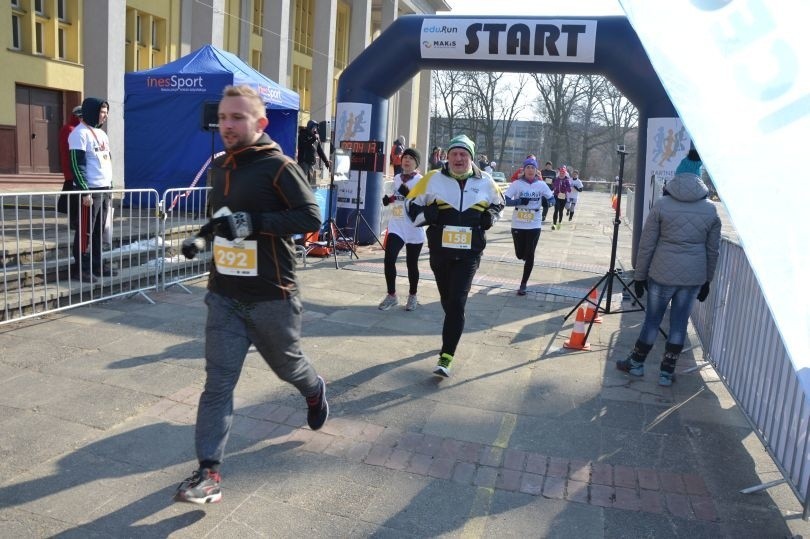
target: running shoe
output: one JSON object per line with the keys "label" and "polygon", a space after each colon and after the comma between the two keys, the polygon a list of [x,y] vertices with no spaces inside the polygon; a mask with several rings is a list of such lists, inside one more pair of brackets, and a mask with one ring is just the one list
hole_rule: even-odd
{"label": "running shoe", "polygon": [[407,311],[411,311],[415,310],[418,304],[417,297],[415,294],[410,294],[408,297],[406,304],[405,310]]}
{"label": "running shoe", "polygon": [[317,394],[306,399],[308,408],[307,419],[308,425],[313,431],[318,430],[323,426],[327,419],[329,414],[329,406],[325,396],[326,390],[325,383],[322,377],[318,376],[320,388]]}
{"label": "running shoe", "polygon": [[626,372],[634,376],[643,377],[644,375],[644,363],[637,361],[631,357],[616,361],[616,368],[621,371]]}
{"label": "running shoe", "polygon": [[676,374],[664,371],[660,371],[658,386],[668,387],[672,386]]}
{"label": "running shoe", "polygon": [[176,501],[186,502],[198,504],[217,503],[221,501],[222,495],[220,485],[221,478],[219,472],[214,472],[207,468],[194,471],[192,475],[181,483],[177,490],[175,497]]}
{"label": "running shoe", "polygon": [[388,294],[380,303],[378,307],[381,310],[387,310],[399,304],[397,295]]}
{"label": "running shoe", "polygon": [[454,357],[446,353],[442,353],[433,372],[435,374],[446,378],[450,376],[450,367]]}
{"label": "running shoe", "polygon": [[517,292],[518,297],[519,296],[523,296],[527,295],[527,289],[526,285],[521,284]]}

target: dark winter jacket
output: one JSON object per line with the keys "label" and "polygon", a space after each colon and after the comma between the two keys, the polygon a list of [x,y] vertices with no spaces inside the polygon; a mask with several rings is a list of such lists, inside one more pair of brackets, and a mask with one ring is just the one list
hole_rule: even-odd
{"label": "dark winter jacket", "polygon": [[312,120],[307,123],[306,131],[299,135],[298,146],[298,163],[313,165],[316,161],[316,157],[320,156],[321,160],[326,163],[328,159],[322,147],[320,139],[317,133],[318,123]]}
{"label": "dark winter jacket", "polygon": [[682,173],[674,176],[666,185],[667,196],[660,198],[651,209],[643,228],[637,254],[635,273],[635,280],[645,280],[649,277],[660,284],[680,286],[698,286],[713,279],[717,263],[721,233],[721,225],[716,206],[707,199],[708,189],[698,176],[688,173]]}
{"label": "dark winter jacket", "polygon": [[213,214],[226,205],[232,212],[248,212],[253,216],[260,216],[260,231],[245,239],[257,241],[258,257],[258,275],[253,277],[222,275],[214,269],[210,274],[209,289],[219,294],[244,302],[251,302],[289,298],[299,293],[295,272],[294,244],[291,235],[317,231],[321,224],[319,207],[300,167],[283,154],[279,146],[264,133],[255,145],[228,152],[214,161],[210,175],[211,191],[209,195],[210,210]]}

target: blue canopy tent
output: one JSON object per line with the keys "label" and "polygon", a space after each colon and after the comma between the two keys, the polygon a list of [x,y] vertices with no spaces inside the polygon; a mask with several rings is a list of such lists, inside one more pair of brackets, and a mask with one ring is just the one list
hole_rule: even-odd
{"label": "blue canopy tent", "polygon": [[125,183],[127,188],[153,188],[161,192],[166,188],[189,187],[198,172],[212,154],[224,149],[218,133],[206,130],[204,124],[205,105],[219,102],[224,86],[246,84],[256,89],[266,103],[269,124],[266,131],[282,148],[285,154],[295,157],[299,102],[298,94],[281,86],[254,69],[233,54],[207,45],[175,61],[153,69],[125,74],[124,110],[125,126]]}

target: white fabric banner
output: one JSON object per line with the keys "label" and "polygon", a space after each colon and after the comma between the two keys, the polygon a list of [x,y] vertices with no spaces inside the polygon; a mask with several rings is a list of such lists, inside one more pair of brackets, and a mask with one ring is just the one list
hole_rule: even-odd
{"label": "white fabric banner", "polygon": [[810,282],[805,273],[810,265],[810,234],[803,218],[810,202],[810,185],[806,149],[810,134],[810,36],[801,26],[810,18],[810,3],[806,0],[671,0],[663,3],[644,0],[619,0],[691,136],[732,219],[807,393],[810,385]]}

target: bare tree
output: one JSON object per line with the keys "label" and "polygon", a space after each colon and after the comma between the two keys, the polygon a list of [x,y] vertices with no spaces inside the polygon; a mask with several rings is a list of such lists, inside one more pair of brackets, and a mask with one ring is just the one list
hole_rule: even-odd
{"label": "bare tree", "polygon": [[433,71],[432,79],[434,86],[434,103],[436,106],[436,116],[443,114],[447,120],[447,124],[451,137],[455,134],[457,121],[462,117],[463,103],[463,97],[459,90],[463,83],[464,72],[458,71]]}
{"label": "bare tree", "polygon": [[[605,91],[604,97],[600,102],[598,113],[600,117],[599,121],[604,125],[606,132],[606,150],[609,156],[612,170],[617,171],[619,166],[619,157],[615,151],[616,145],[626,144],[630,150],[636,147],[635,140],[626,141],[627,135],[638,128],[638,109],[628,100],[623,95],[614,85],[608,84]],[[625,177],[634,177],[632,162],[626,160]]]}
{"label": "bare tree", "polygon": [[547,124],[547,132],[543,152],[546,159],[555,163],[564,160],[570,161],[572,157],[572,145],[569,134],[569,128],[574,109],[581,98],[582,90],[579,75],[532,73],[539,96],[536,101],[536,112],[541,120]]}

